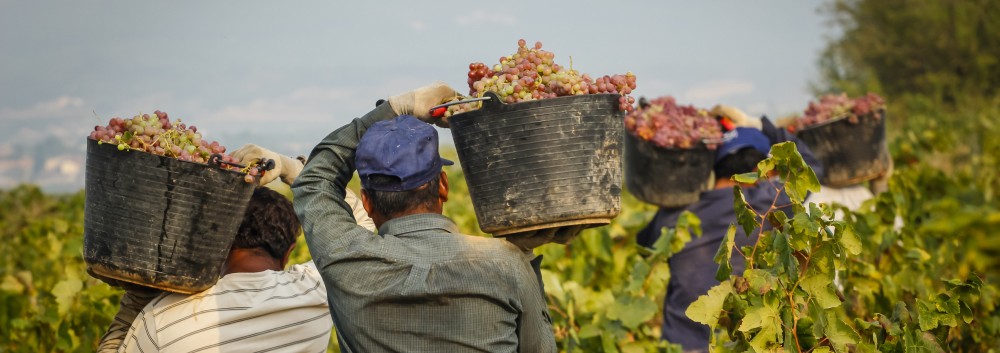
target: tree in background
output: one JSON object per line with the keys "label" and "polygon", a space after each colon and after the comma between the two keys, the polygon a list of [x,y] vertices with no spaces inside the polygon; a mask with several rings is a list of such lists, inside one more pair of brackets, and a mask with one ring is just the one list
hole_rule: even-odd
{"label": "tree in background", "polygon": [[921,95],[946,104],[958,103],[964,95],[984,96],[989,97],[1000,93],[1000,3],[990,0],[928,0],[924,1],[900,0],[835,0],[824,8],[836,28],[842,31],[842,35],[829,43],[819,63],[822,81],[815,91],[843,91],[853,95],[871,91],[877,91],[891,97],[907,95]]}

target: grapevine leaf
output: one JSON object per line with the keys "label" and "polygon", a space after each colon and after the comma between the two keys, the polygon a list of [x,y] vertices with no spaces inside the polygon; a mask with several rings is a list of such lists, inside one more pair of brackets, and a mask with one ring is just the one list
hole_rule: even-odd
{"label": "grapevine leaf", "polygon": [[808,294],[824,309],[829,309],[841,305],[841,301],[832,288],[831,278],[823,275],[814,274],[806,277],[800,282],[800,287]]}
{"label": "grapevine leaf", "polygon": [[765,352],[772,351],[773,345],[779,341],[782,325],[777,300],[770,296],[766,296],[764,302],[760,305],[749,307],[738,330],[744,332],[748,333],[752,330],[760,328],[749,342],[756,352]]}
{"label": "grapevine leaf", "polygon": [[581,327],[577,335],[581,338],[587,338],[596,337],[600,335],[602,331],[599,324],[594,323],[590,323],[582,326]]}
{"label": "grapevine leaf", "polygon": [[692,232],[696,237],[700,237],[702,234],[701,221],[699,217],[690,211],[683,211],[678,217],[677,223],[678,232],[687,232],[686,239],[690,240]]}
{"label": "grapevine leaf", "polygon": [[739,183],[749,184],[753,184],[757,182],[759,178],[758,173],[754,172],[746,173],[733,175],[732,178],[735,181]]}
{"label": "grapevine leaf", "polygon": [[692,320],[712,327],[713,329],[719,325],[719,319],[720,315],[723,311],[723,307],[727,298],[733,291],[732,285],[728,282],[722,282],[709,290],[707,294],[699,296],[686,310],[685,314]]}
{"label": "grapevine leaf", "polygon": [[814,172],[803,160],[796,147],[794,142],[782,142],[772,146],[769,159],[773,159],[780,176],[785,183],[785,191],[792,201],[800,203],[804,200],[808,192],[818,192],[820,189],[820,184]]}
{"label": "grapevine leaf", "polygon": [[913,352],[914,353],[943,353],[944,351],[934,339],[933,336],[928,337],[930,333],[922,332],[914,328],[910,328],[908,327],[903,337],[903,342],[907,353]]}
{"label": "grapevine leaf", "polygon": [[788,242],[787,235],[780,233],[775,233],[773,238],[772,247],[775,254],[777,263],[776,264],[779,270],[779,274],[784,273],[789,278],[798,278],[798,263]]}
{"label": "grapevine leaf", "polygon": [[634,295],[638,295],[640,293],[651,268],[645,261],[636,261],[631,272],[630,279],[626,291]]}
{"label": "grapevine leaf", "polygon": [[837,223],[837,230],[836,234],[839,234],[838,243],[852,255],[860,255],[862,248],[862,244],[859,237],[851,226],[846,223]]}
{"label": "grapevine leaf", "polygon": [[759,305],[750,306],[747,310],[742,322],[738,329],[740,331],[745,332],[768,325],[780,325],[780,317],[776,301],[770,298],[772,296],[766,296],[763,302]]}
{"label": "grapevine leaf", "polygon": [[759,269],[748,269],[743,273],[748,283],[750,290],[759,295],[761,295],[773,289],[777,284],[778,278],[766,270]]}
{"label": "grapevine leaf", "polygon": [[732,267],[731,258],[733,249],[735,246],[735,240],[736,226],[731,224],[713,260],[720,265],[719,266],[715,278],[720,282],[728,279],[732,271]]}
{"label": "grapevine leaf", "polygon": [[816,239],[821,225],[812,217],[815,217],[806,212],[796,212],[791,222],[792,227],[789,232],[791,245],[795,250],[802,251],[808,247],[811,239]]}
{"label": "grapevine leaf", "polygon": [[945,315],[946,314],[938,312],[935,303],[924,300],[917,299],[918,319],[919,325],[921,330],[928,331],[937,328]]}
{"label": "grapevine leaf", "polygon": [[837,317],[835,311],[827,311],[828,324],[826,328],[826,336],[836,352],[841,353],[849,352],[848,346],[857,344],[860,338],[860,336],[847,324]]}
{"label": "grapevine leaf", "polygon": [[660,309],[652,299],[645,297],[620,296],[611,306],[608,310],[608,319],[621,321],[622,325],[630,329],[634,329],[644,322],[653,318]]}
{"label": "grapevine leaf", "polygon": [[56,299],[58,306],[58,312],[60,316],[64,316],[71,306],[72,305],[76,295],[82,288],[83,283],[81,281],[77,280],[66,279],[59,282],[53,288],[51,293]]}
{"label": "grapevine leaf", "polygon": [[0,284],[0,290],[18,294],[24,293],[25,287],[12,275],[8,275],[10,274],[4,276],[3,280]]}
{"label": "grapevine leaf", "polygon": [[753,230],[757,227],[756,214],[746,200],[741,187],[735,185],[734,190],[734,210],[737,217],[737,221],[742,227],[746,236],[751,237]]}

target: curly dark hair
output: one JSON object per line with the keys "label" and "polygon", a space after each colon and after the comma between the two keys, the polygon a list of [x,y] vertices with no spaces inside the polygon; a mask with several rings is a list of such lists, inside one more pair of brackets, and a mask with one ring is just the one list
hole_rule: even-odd
{"label": "curly dark hair", "polygon": [[281,194],[266,187],[258,187],[254,191],[232,246],[235,249],[261,249],[280,261],[295,242],[300,230],[300,223],[296,215],[291,202]]}

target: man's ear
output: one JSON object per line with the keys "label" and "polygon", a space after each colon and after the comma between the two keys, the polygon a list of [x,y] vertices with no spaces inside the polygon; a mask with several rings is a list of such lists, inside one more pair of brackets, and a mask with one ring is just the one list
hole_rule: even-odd
{"label": "man's ear", "polygon": [[371,200],[366,190],[365,189],[361,189],[361,199],[363,207],[368,214],[372,216],[373,207],[371,203]]}
{"label": "man's ear", "polygon": [[440,182],[439,183],[439,197],[442,203],[446,202],[448,199],[448,195],[449,189],[448,180],[446,172],[442,170],[439,177]]}

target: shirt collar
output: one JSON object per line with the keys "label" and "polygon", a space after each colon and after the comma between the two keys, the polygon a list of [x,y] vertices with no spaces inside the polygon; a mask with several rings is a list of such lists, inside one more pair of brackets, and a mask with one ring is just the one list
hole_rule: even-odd
{"label": "shirt collar", "polygon": [[444,232],[459,234],[457,225],[450,219],[440,214],[432,213],[422,213],[395,218],[383,223],[379,230],[379,234],[392,235],[398,235],[420,231],[437,230]]}

